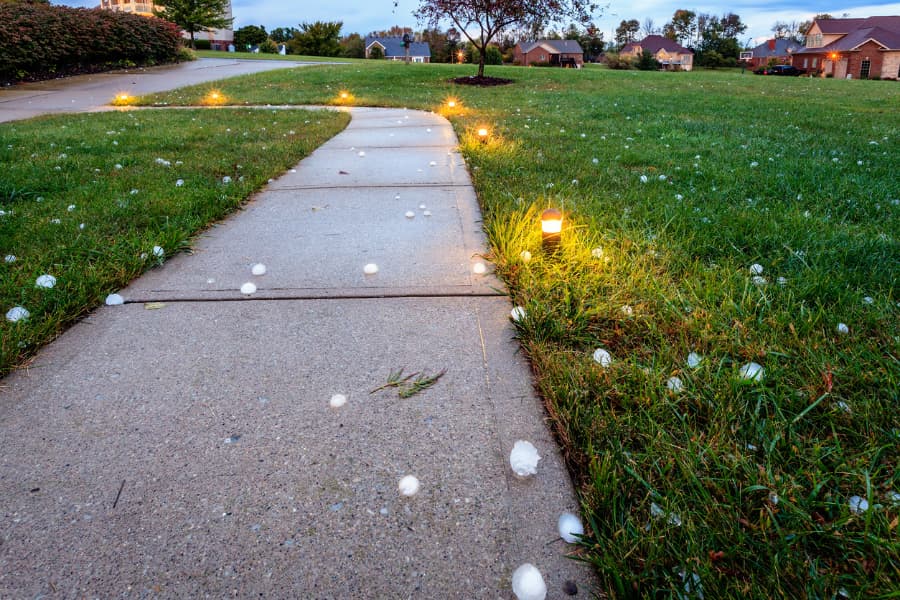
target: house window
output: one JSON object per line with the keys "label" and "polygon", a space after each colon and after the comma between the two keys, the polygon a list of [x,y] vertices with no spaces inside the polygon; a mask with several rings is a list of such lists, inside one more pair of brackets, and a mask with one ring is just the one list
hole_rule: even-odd
{"label": "house window", "polygon": [[545,55],[543,54],[541,54],[540,57],[540,61],[545,61],[546,59]]}
{"label": "house window", "polygon": [[860,79],[868,79],[870,71],[871,63],[870,59],[864,58],[861,63],[860,74]]}
{"label": "house window", "polygon": [[817,67],[817,63],[818,59],[814,57],[812,60],[812,68],[816,68]]}
{"label": "house window", "polygon": [[803,69],[808,68],[808,58],[804,58],[803,63]]}

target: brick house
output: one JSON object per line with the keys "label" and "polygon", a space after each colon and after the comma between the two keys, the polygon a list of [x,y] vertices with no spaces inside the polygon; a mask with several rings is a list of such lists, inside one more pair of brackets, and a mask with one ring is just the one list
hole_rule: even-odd
{"label": "brick house", "polygon": [[768,66],[771,60],[775,64],[792,64],[792,55],[804,47],[795,41],[787,39],[770,39],[744,53],[741,53],[741,57],[751,69]]}
{"label": "brick house", "polygon": [[640,58],[644,50],[649,51],[660,64],[663,70],[678,70],[691,71],[693,64],[693,51],[683,47],[676,42],[663,36],[651,35],[638,42],[632,42],[623,47],[619,55],[633,57],[635,61]]}
{"label": "brick house", "polygon": [[[100,0],[99,8],[106,10],[130,13],[150,17],[154,16],[154,10],[159,10],[163,8],[166,0]],[[214,50],[226,50],[229,45],[233,45],[234,34],[232,29],[216,29],[208,31],[197,31],[193,37],[197,40],[210,40],[210,47]],[[232,6],[229,0],[226,10],[222,16],[228,18],[232,18]],[[182,30],[182,38],[190,40],[190,35]]]}
{"label": "brick house", "polygon": [[876,16],[867,18],[815,20],[806,34],[806,46],[793,54],[792,66],[806,69],[811,73],[838,78],[868,79],[878,77],[885,79],[900,79],[900,16]]}
{"label": "brick house", "polygon": [[574,40],[549,40],[544,39],[531,42],[519,42],[514,49],[514,61],[516,65],[529,66],[536,63],[557,66],[579,68],[583,67],[583,50],[578,42]]}
{"label": "brick house", "polygon": [[[399,37],[384,38],[378,37],[366,37],[365,42],[365,57],[370,59],[372,48],[376,46],[380,47],[385,59],[396,61],[404,61],[406,58],[406,50],[403,46],[403,40]],[[410,62],[421,63],[430,63],[431,59],[430,45],[426,42],[410,42],[409,57]]]}

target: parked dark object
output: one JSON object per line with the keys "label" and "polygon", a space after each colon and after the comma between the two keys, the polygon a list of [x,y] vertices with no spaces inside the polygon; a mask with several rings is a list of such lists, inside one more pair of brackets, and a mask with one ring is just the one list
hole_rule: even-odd
{"label": "parked dark object", "polygon": [[801,69],[788,65],[772,65],[774,66],[761,67],[754,70],[754,74],[787,76],[799,76],[807,73],[806,69]]}

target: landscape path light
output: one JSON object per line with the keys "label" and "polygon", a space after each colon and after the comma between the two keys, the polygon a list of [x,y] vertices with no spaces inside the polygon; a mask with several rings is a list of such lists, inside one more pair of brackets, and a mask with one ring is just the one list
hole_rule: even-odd
{"label": "landscape path light", "polygon": [[542,212],[541,217],[542,245],[545,250],[552,252],[556,251],[561,240],[561,235],[563,220],[563,214],[559,209],[553,208],[548,208]]}
{"label": "landscape path light", "polygon": [[477,134],[478,138],[482,144],[486,144],[488,140],[490,135],[490,130],[486,127],[478,127]]}

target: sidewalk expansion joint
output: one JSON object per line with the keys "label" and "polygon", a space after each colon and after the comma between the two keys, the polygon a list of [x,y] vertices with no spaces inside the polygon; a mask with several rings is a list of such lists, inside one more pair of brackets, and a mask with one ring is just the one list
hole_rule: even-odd
{"label": "sidewalk expansion joint", "polygon": [[379,184],[375,185],[369,184],[349,185],[329,185],[297,186],[269,187],[264,189],[265,192],[296,191],[328,189],[396,189],[419,188],[432,188],[436,189],[449,188],[472,188],[472,186],[466,183],[402,183],[398,184]]}
{"label": "sidewalk expansion joint", "polygon": [[451,292],[442,293],[436,292],[429,292],[415,293],[411,292],[401,293],[315,295],[267,296],[263,295],[256,297],[245,296],[241,297],[218,298],[178,297],[156,297],[143,299],[139,297],[126,300],[124,304],[167,303],[208,303],[231,302],[278,301],[339,300],[369,300],[392,299],[406,299],[419,298],[423,299],[440,298],[481,298],[508,297],[506,293],[496,290],[488,291],[475,291],[467,293]]}

